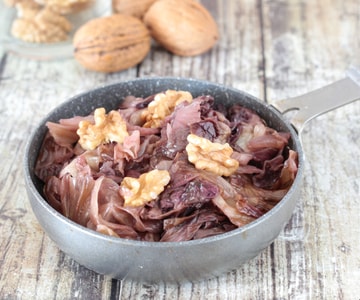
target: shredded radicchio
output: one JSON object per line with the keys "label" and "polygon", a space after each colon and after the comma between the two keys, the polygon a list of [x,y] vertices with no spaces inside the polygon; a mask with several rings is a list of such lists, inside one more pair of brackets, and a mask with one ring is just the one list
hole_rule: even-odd
{"label": "shredded radicchio", "polygon": [[[148,241],[183,241],[202,238],[224,233],[249,223],[263,215],[275,206],[286,194],[297,173],[297,153],[290,149],[288,145],[290,137],[289,133],[278,132],[268,127],[256,113],[239,105],[234,105],[228,109],[216,107],[212,96],[199,96],[190,103],[184,102],[177,106],[175,110],[164,122],[161,128],[145,128],[141,126],[141,113],[155,97],[153,96],[144,99],[129,96],[121,103],[118,110],[127,123],[128,132],[131,137],[123,144],[109,143],[101,145],[94,150],[85,151],[79,146],[76,131],[81,120],[93,120],[92,115],[61,120],[57,123],[47,122],[48,132],[45,138],[36,163],[35,173],[45,183],[44,193],[47,200],[56,210],[77,223],[102,233],[128,239]],[[229,177],[222,177],[207,171],[197,169],[188,161],[185,149],[187,142],[186,136],[191,133],[218,143],[229,143],[233,150],[232,158],[240,162],[237,171]],[[138,177],[143,173],[157,168],[169,171],[171,181],[156,199],[138,207],[126,207],[119,191],[119,185],[124,177]]]}

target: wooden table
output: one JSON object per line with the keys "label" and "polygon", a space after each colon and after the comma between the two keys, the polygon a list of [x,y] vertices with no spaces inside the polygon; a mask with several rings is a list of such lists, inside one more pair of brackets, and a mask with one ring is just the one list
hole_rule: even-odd
{"label": "wooden table", "polygon": [[213,279],[176,285],[166,284],[145,284],[137,282],[116,280],[89,271],[58,250],[55,244],[44,234],[32,212],[25,191],[22,162],[26,140],[32,130],[44,115],[69,97],[92,88],[136,77],[153,76],[179,76],[210,80],[244,90],[266,101],[299,95],[342,78],[349,64],[359,62],[360,48],[360,2],[356,0],[281,1],[247,0],[202,0],[203,4],[209,9],[218,23],[221,39],[211,51],[200,56],[187,58],[174,56],[155,45],[148,56],[139,66],[114,74],[100,74],[84,70],[73,58],[54,61],[35,61],[6,52],[0,58],[0,145],[1,157],[0,192],[0,299],[255,299],[359,299],[360,287],[360,164],[360,100],[311,121],[306,127],[302,136],[307,162],[301,197],[290,221],[272,245],[255,258],[232,272]]}

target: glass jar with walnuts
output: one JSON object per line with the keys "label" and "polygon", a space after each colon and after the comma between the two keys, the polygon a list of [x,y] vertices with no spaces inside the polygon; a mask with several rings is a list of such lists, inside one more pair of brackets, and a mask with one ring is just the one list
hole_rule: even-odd
{"label": "glass jar with walnuts", "polygon": [[14,52],[31,58],[42,59],[50,59],[67,57],[72,55],[72,38],[75,31],[83,24],[92,19],[109,14],[111,10],[111,0],[6,0],[0,0],[0,44],[5,50]]}

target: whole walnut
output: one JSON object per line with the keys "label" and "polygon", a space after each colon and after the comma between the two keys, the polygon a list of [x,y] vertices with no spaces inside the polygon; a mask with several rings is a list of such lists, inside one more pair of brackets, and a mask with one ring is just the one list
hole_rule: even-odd
{"label": "whole walnut", "polygon": [[77,61],[86,68],[92,70],[100,72],[115,72],[133,67],[144,59],[150,50],[150,44],[151,40],[149,32],[145,25],[138,19],[132,16],[120,14],[115,14],[110,16],[94,19],[86,23],[77,30],[74,36],[73,42],[74,50],[74,55]]}
{"label": "whole walnut", "polygon": [[156,0],[113,0],[112,3],[113,11],[116,13],[128,14],[137,17],[141,19],[149,8]]}
{"label": "whole walnut", "polygon": [[144,17],[144,21],[150,31],[153,38],[161,45],[169,51],[177,55],[184,56],[191,56],[200,54],[205,52],[212,48],[219,38],[218,28],[215,21],[207,9],[199,3],[193,0],[158,0],[149,8]]}

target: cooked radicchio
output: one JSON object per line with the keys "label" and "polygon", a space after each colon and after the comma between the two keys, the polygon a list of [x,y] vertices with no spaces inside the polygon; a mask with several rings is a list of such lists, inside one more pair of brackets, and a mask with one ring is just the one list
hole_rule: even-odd
{"label": "cooked radicchio", "polygon": [[[117,110],[126,121],[129,135],[122,144],[111,142],[100,145],[96,149],[84,151],[78,142],[79,137],[76,132],[82,120],[93,121],[93,115],[60,120],[59,123],[47,122],[48,131],[46,135],[36,163],[35,173],[44,183],[44,194],[50,205],[67,217],[79,224],[108,235],[129,239],[148,241],[183,241],[202,238],[224,233],[249,223],[263,215],[275,206],[285,196],[297,173],[297,154],[287,146],[291,135],[269,128],[266,124],[255,112],[236,104],[228,109],[217,107],[212,96],[199,96],[190,103],[182,101],[166,119],[160,128],[142,128],[141,113],[153,101],[154,95],[144,99],[127,96]],[[239,162],[236,172],[227,177],[219,176],[211,172],[197,169],[188,161],[185,149],[188,143],[186,138],[190,133],[217,143],[228,143],[234,151],[231,157]],[[120,184],[124,177],[138,178],[142,174],[155,169],[167,170],[172,178],[160,195],[155,199],[140,206],[124,206],[124,200],[120,192]]]}

